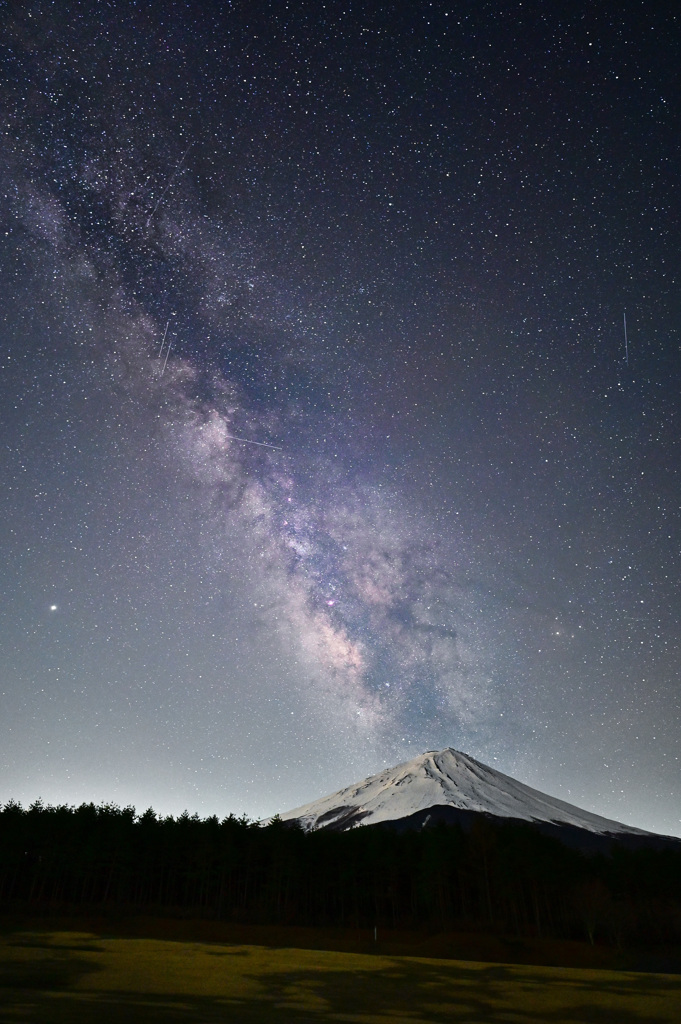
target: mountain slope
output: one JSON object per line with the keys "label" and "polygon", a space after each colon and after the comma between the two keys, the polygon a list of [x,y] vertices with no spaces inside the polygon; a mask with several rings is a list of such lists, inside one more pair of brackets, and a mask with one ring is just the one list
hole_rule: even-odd
{"label": "mountain slope", "polygon": [[435,808],[447,808],[462,812],[475,812],[498,817],[571,826],[601,835],[651,835],[645,831],[602,817],[540,792],[452,748],[439,751],[429,751],[407,762],[386,770],[328,796],[282,814],[282,820],[297,821],[307,830],[319,828],[348,829],[358,825],[394,822],[411,817],[424,825],[428,816],[421,813]]}

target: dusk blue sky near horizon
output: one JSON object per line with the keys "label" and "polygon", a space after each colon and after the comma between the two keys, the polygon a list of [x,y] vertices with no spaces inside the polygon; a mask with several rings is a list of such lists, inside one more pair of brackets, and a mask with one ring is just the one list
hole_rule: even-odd
{"label": "dusk blue sky near horizon", "polygon": [[681,573],[679,200],[681,24],[671,5],[460,4],[96,3],[2,5],[0,296],[0,801],[117,802],[172,813],[268,815],[297,806],[429,749],[453,746],[538,789],[614,819],[681,836]]}

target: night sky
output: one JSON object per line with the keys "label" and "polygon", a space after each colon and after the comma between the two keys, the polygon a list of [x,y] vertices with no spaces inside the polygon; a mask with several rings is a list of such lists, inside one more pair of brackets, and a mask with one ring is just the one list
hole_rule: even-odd
{"label": "night sky", "polygon": [[681,338],[680,257],[681,21],[671,4],[259,2],[0,4],[2,129],[0,255],[0,801],[113,802],[170,813],[266,815],[304,803],[424,751],[451,745],[546,792],[639,827],[681,835]]}

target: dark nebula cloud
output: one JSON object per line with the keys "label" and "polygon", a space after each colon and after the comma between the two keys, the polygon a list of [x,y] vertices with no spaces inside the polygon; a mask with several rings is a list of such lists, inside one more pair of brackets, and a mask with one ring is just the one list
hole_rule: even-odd
{"label": "dark nebula cloud", "polygon": [[2,523],[1,798],[117,801],[171,811],[274,813],[429,748],[452,745],[565,799],[633,824],[679,835],[680,680],[678,160],[679,26],[674,14],[625,5],[614,12],[551,6],[310,5],[74,4],[68,13],[40,2],[9,9],[3,49],[1,195]]}

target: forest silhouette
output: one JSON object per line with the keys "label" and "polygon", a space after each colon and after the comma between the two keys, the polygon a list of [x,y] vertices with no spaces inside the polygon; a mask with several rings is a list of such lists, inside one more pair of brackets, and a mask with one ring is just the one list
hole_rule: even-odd
{"label": "forest silhouette", "polygon": [[60,914],[97,911],[212,920],[248,924],[384,929],[467,929],[532,938],[567,939],[612,946],[673,945],[681,942],[681,844],[631,849],[613,840],[607,851],[587,852],[573,849],[524,822],[477,818],[468,829],[454,824],[401,832],[379,826],[359,827],[346,832],[308,831],[275,818],[265,826],[242,817],[158,816],[151,808],[139,816],[134,808],[111,805],[47,806],[38,801],[28,808],[11,801],[0,810],[0,910],[5,915],[17,912]]}

